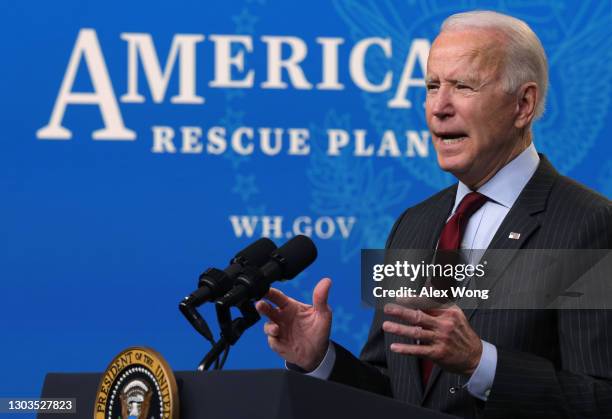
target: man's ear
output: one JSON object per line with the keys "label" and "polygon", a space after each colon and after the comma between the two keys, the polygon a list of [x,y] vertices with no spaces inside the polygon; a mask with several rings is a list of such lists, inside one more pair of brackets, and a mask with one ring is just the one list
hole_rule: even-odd
{"label": "man's ear", "polygon": [[524,84],[519,88],[517,98],[517,115],[514,123],[515,127],[520,129],[529,126],[534,119],[537,101],[539,96],[539,92],[537,84],[533,82],[529,82]]}

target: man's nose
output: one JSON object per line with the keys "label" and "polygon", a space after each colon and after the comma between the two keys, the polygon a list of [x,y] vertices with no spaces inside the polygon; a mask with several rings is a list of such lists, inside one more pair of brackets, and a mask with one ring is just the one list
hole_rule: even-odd
{"label": "man's nose", "polygon": [[446,86],[440,86],[434,96],[429,98],[432,100],[431,107],[433,116],[441,120],[446,119],[454,115],[454,109],[451,89]]}

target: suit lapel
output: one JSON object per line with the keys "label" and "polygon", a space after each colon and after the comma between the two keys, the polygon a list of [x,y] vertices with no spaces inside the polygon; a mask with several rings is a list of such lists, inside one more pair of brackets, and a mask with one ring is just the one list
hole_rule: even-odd
{"label": "suit lapel", "polygon": [[[521,193],[498,229],[481,261],[487,261],[487,275],[486,280],[478,282],[477,287],[492,290],[497,284],[510,263],[532,235],[536,232],[540,225],[540,214],[545,211],[550,192],[555,181],[559,175],[544,155],[540,155],[540,163],[536,171]],[[468,312],[468,320],[472,318],[478,307]],[[501,249],[505,251],[495,251]]]}

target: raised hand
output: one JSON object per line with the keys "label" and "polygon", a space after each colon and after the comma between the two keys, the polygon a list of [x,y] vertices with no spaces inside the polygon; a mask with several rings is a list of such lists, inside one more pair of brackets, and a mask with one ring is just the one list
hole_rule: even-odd
{"label": "raised hand", "polygon": [[308,305],[287,296],[277,289],[271,288],[266,297],[273,305],[263,300],[258,302],[256,306],[258,312],[270,320],[264,324],[264,331],[268,338],[269,346],[288,362],[310,372],[319,365],[325,356],[329,344],[332,316],[331,310],[327,303],[331,282],[330,278],[324,278],[316,286],[313,292],[313,305]]}
{"label": "raised hand", "polygon": [[420,344],[391,343],[390,350],[397,353],[426,358],[439,365],[442,369],[456,373],[471,375],[478,365],[482,354],[482,342],[470,325],[463,311],[455,305],[444,308],[436,308],[423,311],[404,307],[394,304],[387,304],[384,309],[384,313],[397,319],[398,321],[385,321],[382,328],[385,332],[418,340]]}

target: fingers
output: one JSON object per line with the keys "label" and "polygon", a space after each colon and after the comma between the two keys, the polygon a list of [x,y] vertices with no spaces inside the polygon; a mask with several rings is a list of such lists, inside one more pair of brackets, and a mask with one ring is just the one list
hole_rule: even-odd
{"label": "fingers", "polygon": [[327,278],[322,278],[318,283],[314,289],[313,294],[313,304],[314,308],[318,311],[329,311],[328,300],[329,293],[332,283],[331,279]]}
{"label": "fingers", "polygon": [[286,347],[282,344],[280,342],[278,338],[270,336],[268,336],[268,344],[271,349],[283,357],[286,353]]}
{"label": "fingers", "polygon": [[429,329],[435,329],[438,323],[436,318],[420,310],[416,310],[399,306],[394,304],[387,304],[384,308],[385,314],[404,320],[413,325],[417,325]]}
{"label": "fingers", "polygon": [[256,310],[262,315],[266,316],[271,320],[275,322],[280,322],[281,318],[281,315],[277,309],[273,307],[268,303],[262,300],[261,300],[256,303]]}
{"label": "fingers", "polygon": [[282,356],[286,355],[285,354],[286,348],[286,344],[281,343],[280,336],[280,326],[273,322],[269,321],[264,324],[264,332],[267,336],[268,345],[272,350]]}
{"label": "fingers", "polygon": [[291,302],[291,298],[287,296],[279,290],[275,288],[270,288],[265,298],[266,298],[272,302],[281,309],[283,308]]}
{"label": "fingers", "polygon": [[432,358],[433,354],[433,350],[432,346],[426,345],[403,344],[401,343],[394,343],[390,345],[391,351],[401,354],[411,355],[423,357]]}
{"label": "fingers", "polygon": [[449,311],[453,311],[463,313],[463,312],[460,307],[459,307],[455,304],[453,304],[446,307],[432,308],[426,309],[425,312],[433,316],[439,316],[444,314],[448,314]]}
{"label": "fingers", "polygon": [[400,306],[417,310],[422,310],[428,312],[433,309],[443,309],[448,306],[448,303],[441,303],[431,298],[421,297],[398,297],[395,299],[395,303]]}
{"label": "fingers", "polygon": [[412,338],[416,340],[427,342],[432,342],[435,337],[435,333],[430,330],[424,329],[419,326],[410,326],[397,323],[389,321],[385,321],[382,327],[384,331],[398,335]]}
{"label": "fingers", "polygon": [[271,337],[278,338],[280,334],[280,328],[278,324],[271,322],[266,322],[264,325],[264,332],[267,336]]}

